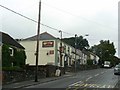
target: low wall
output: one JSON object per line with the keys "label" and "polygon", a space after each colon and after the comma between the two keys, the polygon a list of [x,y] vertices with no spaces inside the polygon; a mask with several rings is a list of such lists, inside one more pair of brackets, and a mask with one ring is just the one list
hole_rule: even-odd
{"label": "low wall", "polygon": [[[76,71],[88,70],[100,68],[99,67],[98,65],[80,65],[76,67]],[[66,67],[66,71],[71,72],[75,72],[75,66],[70,66],[72,67]]]}
{"label": "low wall", "polygon": [[[7,71],[9,70],[2,71],[2,84],[7,84],[21,81],[30,80],[34,80],[35,78],[35,71],[36,67],[34,66],[26,66],[26,68],[25,66],[23,70],[16,71],[18,70],[11,70]],[[38,66],[38,79],[43,78],[50,77],[54,77],[55,75],[56,69],[59,67],[55,66],[51,65],[46,65],[44,66]],[[78,67],[77,65],[76,71],[87,70],[99,68],[98,67],[97,65],[91,65],[93,66],[89,65],[81,65]],[[65,71],[72,72],[74,72],[75,70],[74,66],[70,67],[63,68],[65,67],[60,67],[59,68],[61,71],[61,75],[64,75],[65,73]]]}
{"label": "low wall", "polygon": [[[11,70],[7,71],[9,70],[2,71],[2,77],[3,75],[2,80],[2,84],[4,85],[5,84],[9,84],[10,83],[22,81],[29,80],[34,80],[35,78],[35,66],[26,66],[23,70],[18,70],[20,71],[15,70],[14,71],[12,70]],[[54,77],[55,75],[56,70],[58,67],[56,66],[50,65],[46,65],[44,66],[38,66],[38,79],[43,78],[50,77]],[[65,74],[65,71],[63,67],[59,67],[59,69],[61,70],[61,75]]]}

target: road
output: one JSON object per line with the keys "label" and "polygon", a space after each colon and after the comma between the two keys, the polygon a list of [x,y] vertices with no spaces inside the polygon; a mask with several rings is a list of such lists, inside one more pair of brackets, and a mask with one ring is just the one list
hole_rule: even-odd
{"label": "road", "polygon": [[75,74],[77,75],[74,76],[70,76],[66,78],[61,79],[53,81],[40,84],[32,86],[26,87],[27,88],[66,88],[68,90],[72,88],[76,89],[81,88],[114,88],[118,81],[120,76],[119,75],[115,75],[114,76],[112,67],[111,69],[107,69],[101,68],[100,69],[96,69],[92,70],[81,71]]}

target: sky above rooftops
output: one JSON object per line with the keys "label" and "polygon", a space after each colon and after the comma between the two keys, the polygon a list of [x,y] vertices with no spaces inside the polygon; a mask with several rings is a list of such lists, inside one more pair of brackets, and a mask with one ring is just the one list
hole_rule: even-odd
{"label": "sky above rooftops", "polygon": [[[56,37],[60,37],[60,34],[57,30],[62,30],[63,31],[67,33],[63,33],[63,37],[73,37],[75,33],[76,34],[84,36],[89,33],[89,36],[85,37],[89,42],[90,46],[94,45],[99,43],[100,40],[109,40],[115,44],[115,48],[118,50],[118,1],[120,1],[120,0],[40,0],[42,1],[41,12],[41,23],[52,27],[56,29],[58,29],[56,30],[51,29],[42,25],[41,26],[40,34],[41,33],[46,31]],[[16,14],[1,7],[0,8],[0,9],[2,13],[0,20],[2,24],[0,26],[0,30],[7,33],[13,37],[14,38],[25,38],[36,35],[37,31],[37,23],[34,22],[24,18]],[[39,0],[0,0],[0,4],[17,12],[28,17],[37,21],[38,19],[38,10]],[[117,55],[118,51],[117,51],[116,55]]]}

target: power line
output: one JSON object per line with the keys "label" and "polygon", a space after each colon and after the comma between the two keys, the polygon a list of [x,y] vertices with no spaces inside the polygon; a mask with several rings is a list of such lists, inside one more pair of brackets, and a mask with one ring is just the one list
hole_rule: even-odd
{"label": "power line", "polygon": [[47,6],[55,9],[59,11],[70,15],[76,17],[80,17],[80,18],[89,22],[91,22],[102,26],[103,27],[113,29],[117,29],[112,27],[111,27],[97,22],[89,19],[87,19],[81,16],[77,15],[75,15],[72,13],[59,8],[57,8],[53,6],[47,4],[43,2],[42,3]]}
{"label": "power line", "polygon": [[[36,23],[39,23],[35,20],[30,18],[19,13],[13,10],[6,7],[2,5],[0,5],[1,7],[10,11],[22,17],[32,21]],[[51,29],[59,32],[60,30],[55,28],[42,23],[40,23],[41,25]],[[71,33],[69,33],[61,30],[62,32],[70,35],[74,35]]]}
{"label": "power line", "polygon": [[34,20],[21,14],[13,10],[6,7],[2,5],[0,5],[1,7],[10,11],[23,17],[36,23],[38,22]]}

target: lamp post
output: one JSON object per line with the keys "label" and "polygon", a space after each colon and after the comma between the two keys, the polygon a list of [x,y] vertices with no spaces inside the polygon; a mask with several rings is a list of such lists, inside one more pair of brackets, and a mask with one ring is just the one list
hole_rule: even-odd
{"label": "lamp post", "polygon": [[75,73],[76,71],[76,55],[77,43],[77,34],[75,34]]}
{"label": "lamp post", "polygon": [[39,49],[39,39],[40,27],[40,18],[41,14],[40,16],[41,12],[41,0],[39,2],[39,10],[38,21],[38,25],[37,36],[37,40],[36,53],[35,52],[36,58],[36,63],[35,76],[35,82],[38,82],[38,74],[37,76],[38,72],[38,61]]}
{"label": "lamp post", "polygon": [[60,66],[62,66],[62,31],[61,30],[59,31],[60,35]]}
{"label": "lamp post", "polygon": [[[76,54],[77,48],[77,34],[75,34],[75,73],[77,70],[77,64],[76,66],[77,63],[76,56],[77,52]],[[89,36],[89,34],[85,34],[84,37],[87,36]]]}

